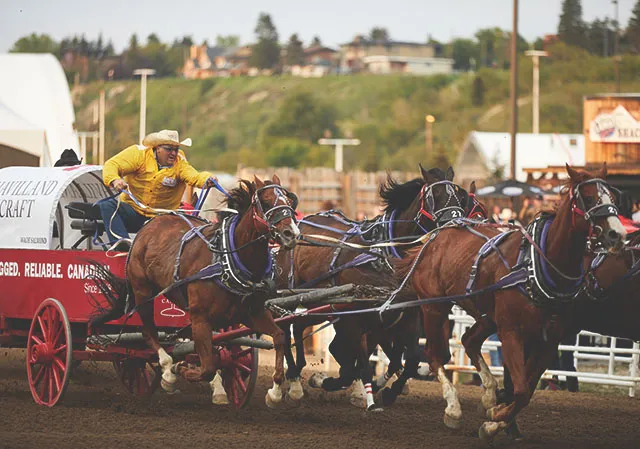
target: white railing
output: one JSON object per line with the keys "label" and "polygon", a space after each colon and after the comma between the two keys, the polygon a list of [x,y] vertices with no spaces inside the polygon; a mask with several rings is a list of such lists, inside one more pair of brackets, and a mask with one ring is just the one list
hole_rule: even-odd
{"label": "white railing", "polygon": [[[549,380],[553,375],[564,381],[567,376],[577,377],[580,382],[615,386],[628,388],[629,397],[634,397],[636,387],[640,386],[639,366],[640,356],[640,346],[638,342],[634,342],[632,348],[617,348],[618,339],[582,330],[577,336],[575,345],[559,345],[559,351],[573,351],[575,371],[547,370],[542,377]],[[451,363],[445,366],[446,369],[454,371],[454,383],[459,379],[457,373],[475,373],[476,371],[466,354],[460,339],[468,327],[472,326],[475,320],[458,307],[454,307],[450,317],[454,324],[450,347],[452,355]],[[599,338],[604,342],[609,342],[609,347],[595,346],[579,346],[579,336],[587,336]],[[590,366],[583,363],[584,361],[607,362],[607,372],[589,371]],[[482,352],[487,353],[501,347],[501,342],[486,340],[482,347]],[[377,370],[383,370],[389,362],[387,357],[380,351],[378,356],[372,356],[371,361],[384,365]],[[490,366],[491,372],[495,375],[503,376],[503,366]],[[626,375],[615,374],[616,364],[626,365]],[[420,344],[425,345],[425,339],[420,339]]]}

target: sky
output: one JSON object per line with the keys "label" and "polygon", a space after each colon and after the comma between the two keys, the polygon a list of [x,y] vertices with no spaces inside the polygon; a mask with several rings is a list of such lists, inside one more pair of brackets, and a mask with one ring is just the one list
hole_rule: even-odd
{"label": "sky", "polygon": [[[319,35],[324,44],[335,47],[350,40],[358,33],[367,34],[373,26],[386,27],[393,40],[424,42],[428,35],[445,42],[458,37],[472,37],[478,29],[491,27],[512,28],[512,0],[229,0],[225,1],[211,0],[0,0],[0,52],[7,52],[16,40],[31,33],[48,34],[58,41],[66,36],[84,33],[88,40],[96,39],[101,31],[106,41],[111,38],[117,52],[125,48],[131,35],[137,33],[139,40],[144,43],[149,34],[156,33],[163,42],[171,42],[174,38],[189,35],[199,44],[206,39],[213,44],[217,35],[239,34],[242,44],[254,41],[254,29],[260,12],[269,12],[278,31],[281,42],[285,42],[292,33],[297,33],[304,43],[309,43],[314,35]],[[528,41],[557,31],[562,0],[519,0],[519,33]],[[590,21],[596,18],[614,17],[615,10],[611,0],[582,0],[584,20]],[[636,0],[619,0],[619,19],[622,28],[627,24]]]}

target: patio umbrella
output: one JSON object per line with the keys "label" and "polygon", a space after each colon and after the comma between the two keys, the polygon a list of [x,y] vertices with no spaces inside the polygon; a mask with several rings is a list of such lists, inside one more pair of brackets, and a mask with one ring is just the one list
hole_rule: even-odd
{"label": "patio umbrella", "polygon": [[510,179],[497,184],[483,187],[477,190],[476,195],[478,196],[493,197],[508,197],[512,198],[521,196],[530,197],[538,196],[546,193],[544,190],[536,186]]}

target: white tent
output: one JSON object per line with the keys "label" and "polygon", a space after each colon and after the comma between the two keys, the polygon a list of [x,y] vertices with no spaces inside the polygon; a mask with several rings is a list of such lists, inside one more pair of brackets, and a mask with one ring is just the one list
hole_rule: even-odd
{"label": "white tent", "polygon": [[[77,136],[73,128],[75,117],[68,84],[63,70],[57,59],[52,54],[0,54],[0,125],[0,139],[0,143],[39,157],[41,166],[52,166],[65,148],[71,148],[78,152],[79,148]],[[44,132],[44,141],[40,146],[36,132]]]}
{"label": "white tent", "polygon": [[[544,169],[550,166],[563,166],[567,163],[573,166],[585,166],[585,149],[584,136],[580,134],[538,134],[518,133],[516,139],[516,180],[523,182],[527,182],[527,174],[522,169]],[[509,133],[486,132],[475,131],[470,133],[463,147],[458,156],[455,169],[456,173],[456,179],[468,181],[473,180],[485,180],[491,177],[497,170],[502,169],[505,177],[510,177],[511,142]]]}

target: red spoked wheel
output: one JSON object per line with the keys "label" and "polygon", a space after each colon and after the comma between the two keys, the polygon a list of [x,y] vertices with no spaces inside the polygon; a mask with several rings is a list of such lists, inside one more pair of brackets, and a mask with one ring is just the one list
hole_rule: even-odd
{"label": "red spoked wheel", "polygon": [[29,386],[33,397],[36,403],[52,407],[61,399],[67,386],[72,362],[72,338],[69,320],[65,310],[61,303],[54,299],[48,298],[40,304],[33,318],[28,335],[27,350],[27,369]]}
{"label": "red spoked wheel", "polygon": [[[256,348],[235,345],[221,348],[220,353],[221,362],[220,368],[222,372],[223,384],[229,400],[237,410],[247,405],[252,395],[256,382],[258,374],[258,354],[259,350]],[[256,338],[256,335],[251,335],[250,338]],[[239,327],[233,326],[229,330]]]}
{"label": "red spoked wheel", "polygon": [[113,366],[120,381],[125,387],[129,393],[139,396],[149,396],[154,393],[160,384],[161,380],[161,375],[159,365],[151,362],[145,359],[137,358],[128,358],[114,361]]}

